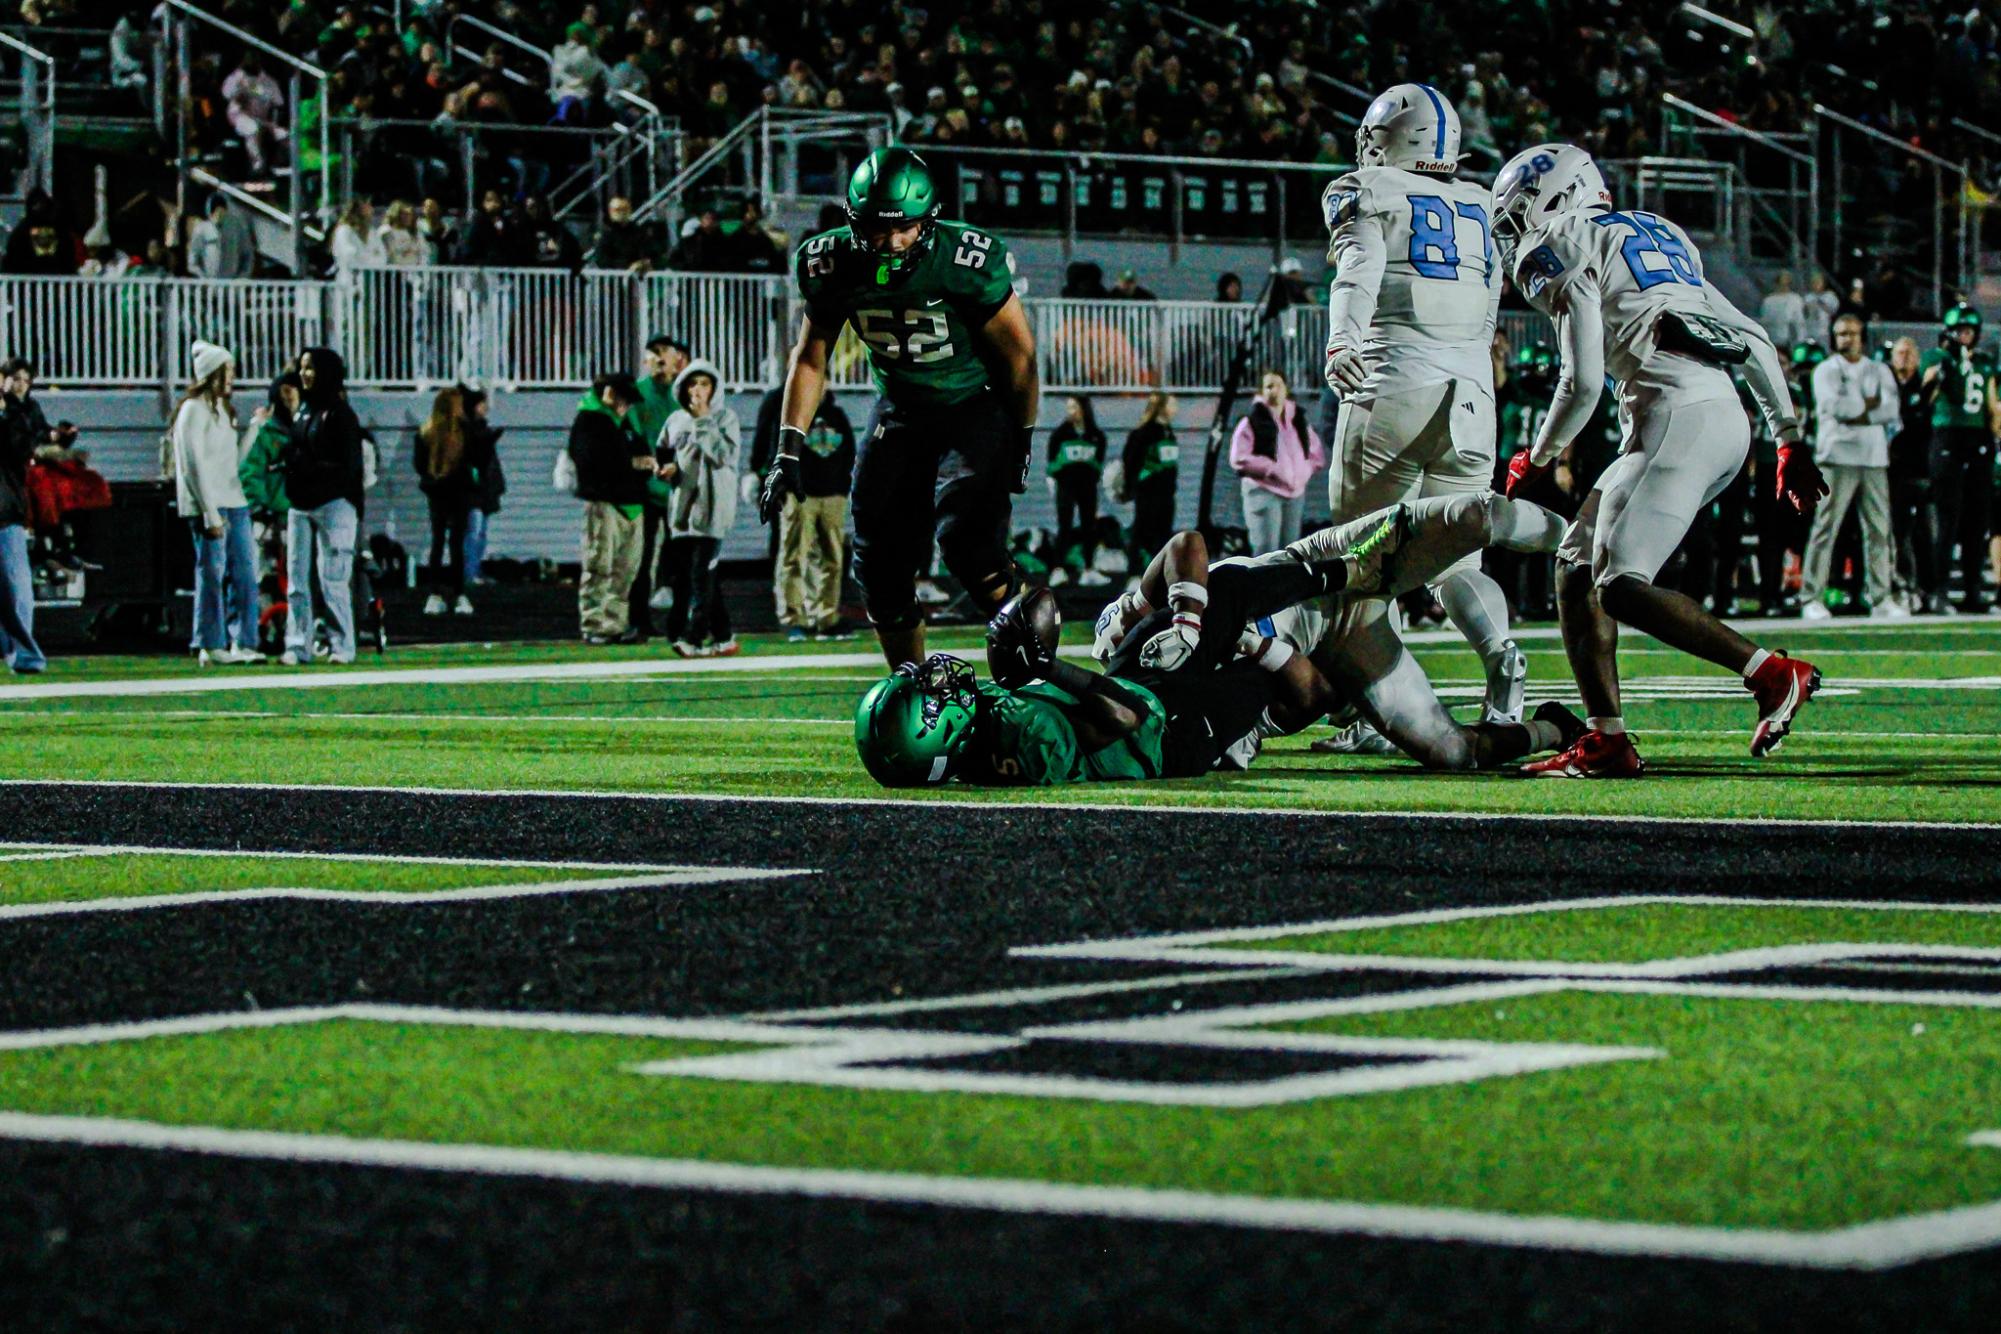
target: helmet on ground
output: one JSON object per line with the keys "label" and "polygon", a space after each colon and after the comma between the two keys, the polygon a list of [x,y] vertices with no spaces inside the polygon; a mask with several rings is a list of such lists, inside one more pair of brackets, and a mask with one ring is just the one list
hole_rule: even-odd
{"label": "helmet on ground", "polygon": [[1426,172],[1449,174],[1456,172],[1461,152],[1461,126],[1459,116],[1448,99],[1431,85],[1404,82],[1383,92],[1369,105],[1356,132],[1356,158],[1358,167],[1387,166]]}
{"label": "helmet on ground", "polygon": [[1967,303],[1961,302],[1946,311],[1942,319],[1940,342],[1954,341],[1961,330],[1970,329],[1973,336],[1970,343],[1978,343],[1982,328],[1982,318],[1978,309]]}
{"label": "helmet on ground", "polygon": [[[890,147],[873,150],[853,172],[847,189],[845,211],[857,244],[875,256],[886,272],[897,272],[913,265],[932,245],[940,206],[930,170],[922,158],[906,147]],[[870,234],[914,223],[923,224],[917,243],[897,254],[871,243]]]}
{"label": "helmet on ground", "polygon": [[857,708],[855,737],[858,754],[867,772],[885,787],[903,787],[942,783],[952,776],[971,734],[978,697],[971,668],[963,660],[939,652],[920,664],[905,664],[869,689]]}
{"label": "helmet on ground", "polygon": [[1611,195],[1602,174],[1588,153],[1572,144],[1549,143],[1523,150],[1508,161],[1496,177],[1490,212],[1494,236],[1509,243],[1564,214],[1611,204]]}

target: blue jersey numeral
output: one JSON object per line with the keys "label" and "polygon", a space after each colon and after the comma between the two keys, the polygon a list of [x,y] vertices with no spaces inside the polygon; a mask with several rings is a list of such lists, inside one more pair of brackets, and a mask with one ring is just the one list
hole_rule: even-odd
{"label": "blue jersey numeral", "polygon": [[1449,206],[1442,197],[1431,195],[1409,195],[1407,200],[1411,208],[1409,262],[1419,276],[1456,282],[1459,275],[1460,260],[1456,237],[1456,217],[1472,221],[1480,228],[1482,240],[1483,282],[1491,283],[1492,259],[1491,229],[1486,209],[1478,204],[1464,203]]}
{"label": "blue jersey numeral", "polygon": [[1634,212],[1629,214],[1613,212],[1597,215],[1591,219],[1597,226],[1622,225],[1632,230],[1621,246],[1621,252],[1638,287],[1643,291],[1664,283],[1679,282],[1700,288],[1702,282],[1686,247],[1662,219],[1650,213]]}

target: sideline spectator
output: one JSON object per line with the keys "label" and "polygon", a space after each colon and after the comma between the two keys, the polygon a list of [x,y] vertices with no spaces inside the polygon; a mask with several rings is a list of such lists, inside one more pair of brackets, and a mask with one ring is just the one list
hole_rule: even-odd
{"label": "sideline spectator", "polygon": [[1940,528],[1939,562],[1946,569],[1956,543],[1962,581],[1960,611],[1976,614],[1989,610],[1983,582],[1991,530],[1991,510],[1996,452],[1995,427],[2001,420],[2001,368],[1988,350],[1977,346],[1982,326],[1977,310],[1962,304],[1945,313],[1942,345],[1921,357],[1926,385],[1933,404],[1933,497]]}
{"label": "sideline spectator", "polygon": [[1225,272],[1218,277],[1215,301],[1224,304],[1237,304],[1243,301],[1243,287],[1241,277],[1233,272]]}
{"label": "sideline spectator", "polygon": [[666,424],[667,454],[661,468],[673,471],[675,484],[669,513],[669,538],[681,542],[680,554],[689,597],[672,612],[678,631],[671,647],[682,657],[732,656],[738,652],[717,578],[721,544],[731,531],[739,498],[741,426],[736,413],[725,402],[726,389],[714,364],[695,358],[674,381],[674,395],[680,406]]}
{"label": "sideline spectator", "polygon": [[375,227],[373,206],[367,199],[357,197],[349,202],[337,222],[330,239],[330,251],[336,276],[347,278],[361,270],[383,267],[385,255]]}
{"label": "sideline spectator", "polygon": [[422,201],[416,225],[417,234],[425,246],[423,263],[429,267],[446,263],[456,252],[458,241],[457,228],[454,220],[436,196],[428,195]]}
{"label": "sideline spectator", "polygon": [[231,128],[244,145],[251,176],[261,178],[269,175],[269,157],[271,148],[289,143],[289,134],[279,120],[286,106],[286,95],[274,77],[264,70],[260,53],[247,49],[237,68],[224,80],[220,91],[227,104],[226,116]]}
{"label": "sideline spectator", "polygon": [[384,265],[395,267],[414,267],[424,265],[428,259],[428,247],[418,230],[416,209],[408,201],[398,200],[390,204],[377,239]]}
{"label": "sideline spectator", "polygon": [[522,244],[529,264],[541,268],[559,268],[574,271],[582,268],[582,250],[574,234],[551,214],[547,199],[540,195],[532,195],[523,201],[521,212]]}
{"label": "sideline spectator", "polygon": [[1844,315],[1833,323],[1836,355],[1819,363],[1811,377],[1816,425],[1814,455],[1830,490],[1815,510],[1803,563],[1801,617],[1806,620],[1827,619],[1831,614],[1823,600],[1837,538],[1850,507],[1859,505],[1862,525],[1866,597],[1874,617],[1909,614],[1890,598],[1893,555],[1887,427],[1899,423],[1901,412],[1899,384],[1888,366],[1863,358],[1864,326],[1858,316]]}
{"label": "sideline spectator", "polygon": [[448,610],[459,616],[473,616],[474,608],[466,594],[464,553],[469,513],[474,507],[478,460],[472,455],[474,441],[462,391],[455,386],[437,392],[428,418],[414,435],[413,462],[428,508],[430,524],[429,570],[431,575],[430,590],[422,611],[425,616],[443,616]]}
{"label": "sideline spectator", "polygon": [[461,386],[468,435],[467,452],[482,463],[476,469],[472,507],[468,511],[462,552],[465,585],[475,587],[491,582],[483,577],[483,563],[491,517],[500,511],[506,490],[505,474],[498,452],[498,442],[506,432],[489,424],[490,398],[484,391],[470,386]]}
{"label": "sideline spectator", "polygon": [[[830,393],[824,397],[808,429],[800,459],[801,496],[788,497],[779,519],[773,583],[777,614],[790,642],[850,639],[854,633],[843,626],[838,615],[846,546],[846,526],[856,449],[852,423]],[[768,468],[776,450],[784,390],[782,384],[769,391],[761,402],[747,482],[755,482]]]}
{"label": "sideline spectator", "polygon": [[275,379],[269,390],[267,404],[255,411],[248,426],[238,475],[252,517],[274,530],[283,526],[291,508],[285,487],[285,453],[303,396],[301,382],[296,371],[287,371]]}
{"label": "sideline spectator", "polygon": [[1047,472],[1057,517],[1057,562],[1050,572],[1050,584],[1059,585],[1075,578],[1081,586],[1098,587],[1110,581],[1092,565],[1096,546],[1098,497],[1107,451],[1107,438],[1097,424],[1091,400],[1074,394],[1065,400],[1065,419],[1051,430],[1047,447]]}
{"label": "sideline spectator", "polygon": [[721,230],[718,208],[711,203],[700,210],[695,228],[684,235],[669,257],[667,268],[685,272],[725,272],[731,267],[730,240]]}
{"label": "sideline spectator", "polygon": [[44,671],[47,661],[33,634],[34,585],[28,550],[27,466],[42,438],[35,430],[35,419],[22,410],[26,397],[16,377],[9,375],[0,380],[0,656],[15,673],[32,674]]}
{"label": "sideline spectator", "polygon": [[1764,296],[1759,309],[1759,321],[1778,348],[1789,348],[1808,338],[1804,297],[1794,289],[1793,274],[1783,271],[1776,275],[1772,290]]}
{"label": "sideline spectator", "polygon": [[525,258],[520,220],[508,210],[502,191],[488,187],[481,195],[479,207],[466,231],[458,258],[463,264],[490,267],[511,267],[523,263]]}
{"label": "sideline spectator", "polygon": [[1176,399],[1157,390],[1147,395],[1139,424],[1129,433],[1122,452],[1119,489],[1114,499],[1132,502],[1135,511],[1128,535],[1132,577],[1128,587],[1137,586],[1137,578],[1153,555],[1173,532],[1178,474],[1178,447],[1172,423],[1179,407]]}
{"label": "sideline spectator", "polygon": [[550,93],[558,118],[566,117],[565,102],[576,101],[588,104],[595,101],[608,71],[595,50],[597,35],[590,22],[572,22],[565,31],[565,40],[551,51]]}
{"label": "sideline spectator", "polygon": [[282,664],[309,665],[313,659],[313,577],[328,615],[332,663],[352,664],[356,651],[352,589],[355,550],[365,478],[363,431],[345,393],[346,366],[340,355],[330,348],[307,348],[298,366],[303,398],[285,455],[285,486],[290,505],[287,528],[288,615]]}
{"label": "sideline spectator", "polygon": [[756,273],[773,273],[783,269],[786,253],[786,237],[766,224],[761,203],[755,199],[745,199],[741,206],[738,229],[731,238],[731,268],[737,271]]}
{"label": "sideline spectator", "polygon": [[1323,443],[1291,396],[1285,376],[1275,368],[1262,371],[1259,397],[1234,429],[1230,460],[1241,481],[1242,507],[1252,556],[1272,552],[1299,538],[1303,521],[1305,489],[1313,474],[1327,465]]}
{"label": "sideline spectator", "polygon": [[259,663],[265,656],[257,650],[259,605],[256,553],[247,498],[241,484],[238,453],[239,429],[232,397],[235,382],[233,354],[218,345],[198,340],[192,345],[193,381],[178,405],[171,427],[177,511],[188,522],[195,549],[194,611],[191,648],[201,665]]}
{"label": "sideline spectator", "polygon": [[628,599],[639,564],[643,539],[641,512],[650,479],[657,473],[654,458],[628,418],[640,395],[630,374],[601,374],[580,402],[566,446],[577,475],[577,496],[586,502],[579,595],[580,624],[584,642],[596,646],[640,642],[641,632],[629,622]]}
{"label": "sideline spectator", "polygon": [[1902,336],[1890,349],[1888,364],[1898,386],[1900,422],[1889,444],[1892,528],[1897,547],[1896,578],[1904,594],[1907,607],[1936,614],[1945,605],[1943,573],[1937,515],[1931,492],[1932,462],[1931,408],[1922,378],[1919,347],[1915,339]]}
{"label": "sideline spectator", "polygon": [[[684,598],[686,589],[678,589],[675,580],[679,565],[671,552],[672,543],[663,540],[671,488],[666,480],[657,478],[651,485],[643,514],[643,541],[639,572],[633,583],[630,604],[630,623],[644,634],[653,634],[651,611],[670,608],[678,592]],[[632,414],[638,435],[657,456],[664,450],[667,421],[679,407],[673,392],[674,381],[689,362],[689,349],[678,339],[658,334],[647,342],[638,387],[640,399]]]}
{"label": "sideline spectator", "polygon": [[1120,272],[1112,288],[1105,294],[1107,299],[1139,301],[1154,301],[1158,299],[1151,290],[1138,284],[1136,272],[1128,267]]}
{"label": "sideline spectator", "polygon": [[625,271],[645,275],[653,270],[661,248],[658,229],[651,224],[639,224],[632,221],[633,207],[629,197],[614,196],[608,203],[605,217],[594,244],[593,266],[600,269]]}

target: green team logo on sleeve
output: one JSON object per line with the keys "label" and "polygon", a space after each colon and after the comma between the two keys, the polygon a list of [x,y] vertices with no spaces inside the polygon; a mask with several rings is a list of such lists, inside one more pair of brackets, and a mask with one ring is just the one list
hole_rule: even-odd
{"label": "green team logo on sleeve", "polygon": [[988,370],[979,355],[976,334],[1011,296],[1014,260],[1004,243],[990,234],[958,222],[939,221],[934,242],[915,268],[900,273],[888,270],[856,245],[846,226],[808,239],[797,255],[795,269],[800,291],[817,323],[851,325],[866,347],[877,392],[900,405],[942,407],[965,401],[987,388]]}
{"label": "green team logo on sleeve", "polygon": [[1962,362],[1956,349],[1948,347],[1927,353],[1922,361],[1926,371],[1935,366],[1941,367],[1938,393],[1933,405],[1932,426],[1939,428],[1984,429],[1989,426],[1986,404],[1989,387],[1998,371],[1994,359],[1984,351],[1975,351],[1969,360]]}

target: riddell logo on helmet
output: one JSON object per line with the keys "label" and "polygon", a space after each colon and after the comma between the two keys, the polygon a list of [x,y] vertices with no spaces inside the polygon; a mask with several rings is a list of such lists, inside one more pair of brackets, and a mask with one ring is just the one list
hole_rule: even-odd
{"label": "riddell logo on helmet", "polygon": [[1456,160],[1434,159],[1419,159],[1412,162],[1408,169],[1423,172],[1448,172],[1455,171],[1458,165]]}

